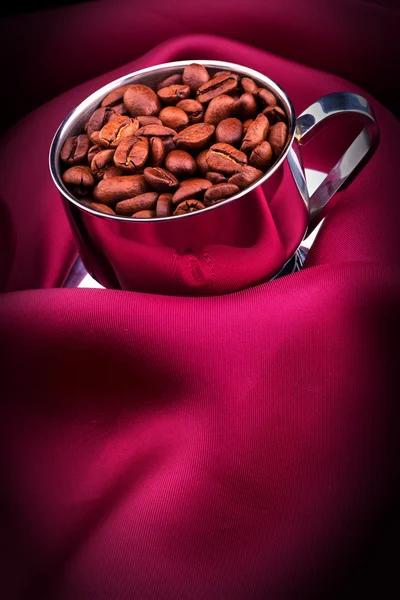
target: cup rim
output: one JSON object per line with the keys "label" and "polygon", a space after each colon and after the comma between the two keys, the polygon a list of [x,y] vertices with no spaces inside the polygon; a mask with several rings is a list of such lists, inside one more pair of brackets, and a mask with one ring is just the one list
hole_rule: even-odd
{"label": "cup rim", "polygon": [[[197,59],[193,59],[159,64],[132,72],[114,80],[103,86],[88,96],[69,113],[60,124],[51,142],[49,154],[49,168],[54,183],[62,195],[81,210],[99,218],[134,223],[175,221],[179,219],[192,218],[210,211],[220,209],[224,206],[239,199],[263,183],[279,169],[285,160],[295,138],[296,119],[293,105],[285,90],[272,79],[253,69],[239,64],[224,61]],[[283,105],[288,117],[288,134],[285,147],[279,158],[269,170],[259,179],[245,189],[221,202],[212,206],[186,214],[159,218],[134,219],[126,216],[104,214],[84,205],[70,193],[61,178],[59,154],[65,141],[72,133],[74,123],[87,111],[96,109],[103,98],[112,91],[117,88],[130,83],[139,77],[162,69],[183,68],[192,63],[201,64],[206,67],[219,70],[231,70],[245,76],[258,80],[274,93]]]}

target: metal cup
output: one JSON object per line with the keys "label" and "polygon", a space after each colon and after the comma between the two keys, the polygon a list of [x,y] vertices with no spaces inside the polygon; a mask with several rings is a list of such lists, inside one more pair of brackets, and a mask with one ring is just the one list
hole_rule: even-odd
{"label": "metal cup", "polygon": [[[286,271],[289,264],[297,264],[301,242],[319,221],[329,200],[345,181],[371,154],[380,137],[372,109],[366,99],[356,93],[340,92],[324,96],[297,117],[289,97],[277,83],[257,71],[236,64],[218,61],[193,60],[167,63],[137,71],[112,82],[92,94],[70,113],[59,127],[50,147],[50,171],[61,197],[83,263],[88,273],[104,287],[125,290],[165,294],[198,296],[230,293],[269,280]],[[139,82],[154,88],[162,80],[193,62],[203,64],[211,74],[224,70],[254,79],[259,86],[270,89],[288,116],[288,138],[282,154],[275,164],[254,184],[223,202],[200,211],[161,219],[135,219],[98,213],[72,196],[61,180],[60,150],[67,138],[81,132],[85,123],[104,97],[112,90],[123,85]],[[312,138],[330,117],[350,113],[363,120],[363,128],[315,192],[309,197],[300,148]]]}

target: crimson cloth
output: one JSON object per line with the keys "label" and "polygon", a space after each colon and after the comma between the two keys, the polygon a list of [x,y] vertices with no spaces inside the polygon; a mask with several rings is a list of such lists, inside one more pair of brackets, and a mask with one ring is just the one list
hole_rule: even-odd
{"label": "crimson cloth", "polygon": [[[399,397],[400,252],[398,184],[400,124],[386,108],[350,82],[228,38],[202,34],[175,36],[138,57],[133,33],[130,47],[126,49],[127,64],[69,90],[22,119],[3,138],[0,150],[1,270],[1,315],[2,415],[1,419],[2,547],[0,594],[8,600],[274,599],[347,598],[351,585],[386,596],[389,520],[397,454],[395,407]],[[61,289],[78,254],[48,169],[48,149],[57,126],[69,111],[99,86],[137,69],[167,61],[203,58],[226,60],[249,66],[277,80],[292,98],[297,114],[325,93],[347,90],[366,94],[374,107],[381,134],[380,145],[368,164],[335,199],[301,272],[233,294],[206,298],[185,298],[105,290]],[[321,166],[318,141],[306,154],[309,166]],[[126,9],[134,31],[142,15]],[[82,32],[88,23],[77,21],[73,24]],[[159,29],[164,31],[166,20],[160,18]],[[92,10],[101,10],[102,2],[93,4]]]}

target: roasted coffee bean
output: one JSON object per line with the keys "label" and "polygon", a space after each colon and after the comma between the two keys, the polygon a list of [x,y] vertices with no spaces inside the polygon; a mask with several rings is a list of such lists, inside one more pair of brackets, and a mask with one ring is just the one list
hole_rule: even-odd
{"label": "roasted coffee bean", "polygon": [[238,82],[238,76],[233,74],[223,74],[213,78],[199,87],[196,94],[197,94],[196,98],[200,103],[205,103],[222,94],[225,94],[233,91],[237,88]]}
{"label": "roasted coffee bean", "polygon": [[157,91],[162,88],[169,87],[169,86],[182,83],[182,76],[179,72],[168,77],[159,83],[156,88]]}
{"label": "roasted coffee bean", "polygon": [[123,101],[124,94],[129,87],[129,85],[125,85],[118,88],[112,91],[102,100],[101,105],[103,107],[111,106],[112,108],[116,105],[120,105]]}
{"label": "roasted coffee bean", "polygon": [[226,199],[240,192],[240,190],[238,186],[231,183],[219,183],[207,189],[204,195],[204,203],[209,206],[221,199]]}
{"label": "roasted coffee bean", "polygon": [[232,116],[235,104],[235,100],[230,96],[226,94],[222,94],[211,100],[208,106],[204,115],[204,122],[211,124],[215,126],[223,120]]}
{"label": "roasted coffee bean", "polygon": [[256,83],[252,79],[247,77],[243,77],[240,82],[245,92],[246,93],[250,93],[251,95],[254,91],[258,89],[258,87]]}
{"label": "roasted coffee bean", "polygon": [[243,124],[239,119],[235,118],[228,118],[223,120],[217,125],[215,133],[215,138],[217,142],[229,144],[233,146],[239,146],[241,143],[243,135]]}
{"label": "roasted coffee bean", "polygon": [[141,210],[143,211],[139,211],[131,215],[133,218],[140,219],[151,219],[156,217],[156,211],[152,210]]}
{"label": "roasted coffee bean", "polygon": [[263,110],[263,114],[267,117],[271,126],[274,125],[279,122],[283,122],[287,123],[287,118],[286,114],[283,109],[278,106],[269,106]]}
{"label": "roasted coffee bean", "polygon": [[226,182],[227,181],[227,177],[220,173],[210,171],[205,174],[205,178],[210,181],[213,185]]}
{"label": "roasted coffee bean", "polygon": [[287,125],[283,122],[279,122],[272,126],[269,133],[268,140],[271,146],[273,151],[276,158],[280,155],[284,147],[286,141],[287,135]]}
{"label": "roasted coffee bean", "polygon": [[143,193],[149,191],[149,186],[146,181],[144,175],[128,175],[112,177],[106,179],[102,179],[93,190],[93,196],[96,201],[109,205],[117,202]]}
{"label": "roasted coffee bean", "polygon": [[181,100],[181,101],[177,103],[176,107],[181,109],[188,115],[189,121],[189,125],[195,124],[203,121],[204,113],[204,109],[202,104],[196,100],[192,99]]}
{"label": "roasted coffee bean", "polygon": [[272,160],[273,156],[273,152],[270,143],[266,141],[264,141],[255,148],[252,152],[249,159],[249,164],[255,168],[264,171],[268,168]]}
{"label": "roasted coffee bean", "polygon": [[173,208],[172,201],[172,194],[164,193],[158,197],[156,208],[156,218],[164,218],[172,215]]}
{"label": "roasted coffee bean", "polygon": [[88,136],[85,134],[79,134],[81,135],[71,137],[67,139],[63,146],[61,150],[60,155],[61,160],[69,165],[77,165],[85,162],[87,157],[90,144]]}
{"label": "roasted coffee bean", "polygon": [[114,210],[111,207],[104,204],[94,202],[90,202],[90,207],[99,212],[110,215],[114,215],[116,214]]}
{"label": "roasted coffee bean", "polygon": [[263,174],[263,172],[249,165],[246,165],[241,168],[239,172],[236,173],[228,179],[228,183],[234,184],[238,186],[240,190],[242,190],[249,186],[259,179]]}
{"label": "roasted coffee bean", "polygon": [[215,128],[214,126],[206,123],[198,123],[190,126],[184,129],[176,135],[174,136],[173,140],[178,149],[193,151],[197,151],[206,147],[210,142],[214,134]]}
{"label": "roasted coffee bean", "polygon": [[243,126],[243,135],[246,135],[247,131],[249,127],[253,122],[255,120],[251,119],[248,119],[244,121]]}
{"label": "roasted coffee bean", "polygon": [[193,199],[189,199],[179,204],[172,215],[176,216],[198,211],[205,208],[205,205],[201,202],[197,200]]}
{"label": "roasted coffee bean", "polygon": [[189,98],[190,94],[190,87],[187,85],[183,85],[176,84],[160,89],[157,93],[159,97],[165,104],[170,105],[176,105],[180,101]]}
{"label": "roasted coffee bean", "polygon": [[146,192],[148,193],[141,194],[134,197],[123,200],[117,203],[115,209],[117,214],[124,216],[129,216],[133,213],[143,210],[154,210],[156,206],[157,200],[159,195],[155,192]]}
{"label": "roasted coffee bean", "polygon": [[115,166],[122,170],[122,171],[138,173],[143,169],[149,154],[149,140],[143,136],[131,136],[123,139],[115,150],[114,159]]}
{"label": "roasted coffee bean", "polygon": [[173,190],[177,187],[179,183],[176,177],[171,173],[165,169],[158,167],[148,167],[144,169],[144,176],[146,181],[151,187],[160,192],[168,192]]}
{"label": "roasted coffee bean", "polygon": [[287,139],[287,115],[271,91],[261,87],[252,79],[227,70],[210,73],[203,65],[192,63],[154,85],[128,84],[115,89],[104,97],[99,108],[95,109],[80,132],[66,140],[59,155],[64,171],[63,178],[70,192],[86,206],[108,215],[114,215],[114,207],[118,206],[117,214],[134,218],[166,218],[174,214],[183,214],[222,202],[254,183],[271,167],[281,154]]}
{"label": "roasted coffee bean", "polygon": [[150,162],[151,166],[156,167],[161,167],[164,163],[166,152],[164,144],[160,137],[151,137],[150,140]]}
{"label": "roasted coffee bean", "polygon": [[104,175],[105,169],[108,164],[112,163],[115,151],[114,149],[104,149],[97,152],[91,162],[90,168],[92,172],[96,179],[100,179]]}
{"label": "roasted coffee bean", "polygon": [[189,118],[186,112],[176,106],[169,106],[162,109],[159,114],[159,117],[163,125],[176,131],[177,132],[185,128],[189,125]]}
{"label": "roasted coffee bean", "polygon": [[227,175],[231,175],[239,171],[243,165],[247,165],[247,156],[241,151],[227,143],[216,143],[209,148],[206,159],[210,170],[213,171],[220,172]]}
{"label": "roasted coffee bean", "polygon": [[212,186],[211,182],[205,179],[193,178],[194,179],[185,180],[174,194],[172,198],[172,203],[175,205],[185,200],[192,198],[199,197],[203,197],[205,191]]}
{"label": "roasted coffee bean", "polygon": [[199,153],[196,158],[196,161],[199,172],[201,175],[205,175],[209,170],[209,167],[206,159],[208,153],[208,149],[206,149]]}
{"label": "roasted coffee bean", "polygon": [[94,145],[90,147],[88,152],[87,155],[87,161],[89,164],[90,165],[95,155],[103,149],[100,145]]}
{"label": "roasted coffee bean", "polygon": [[235,103],[233,111],[240,119],[245,120],[256,117],[257,111],[257,103],[253,95],[249,93],[243,93]]}
{"label": "roasted coffee bean", "polygon": [[133,84],[128,87],[124,94],[123,100],[129,114],[133,117],[138,115],[155,116],[157,115],[161,108],[160,100],[155,92],[148,86],[140,84]]}
{"label": "roasted coffee bean", "polygon": [[231,71],[218,71],[212,76],[213,78],[221,76],[230,75],[232,74]]}
{"label": "roasted coffee bean", "polygon": [[269,122],[267,118],[264,114],[260,113],[253,122],[248,128],[244,138],[241,146],[241,150],[247,154],[249,154],[253,151],[255,147],[261,143],[266,140],[268,134],[269,128]]}
{"label": "roasted coffee bean", "polygon": [[113,115],[115,116],[116,114],[111,107],[100,107],[94,111],[89,120],[86,127],[86,132],[89,137],[95,132],[101,130],[103,126],[107,123]]}
{"label": "roasted coffee bean", "polygon": [[177,132],[170,128],[163,125],[154,124],[150,124],[142,127],[137,130],[135,135],[139,136],[152,137],[158,137],[162,138],[175,136]]}
{"label": "roasted coffee bean", "polygon": [[273,93],[268,90],[264,88],[258,88],[252,92],[254,96],[260,100],[264,107],[267,106],[274,106],[277,104],[277,100]]}
{"label": "roasted coffee bean", "polygon": [[169,171],[179,179],[191,177],[196,174],[197,168],[196,162],[192,156],[188,153],[182,150],[174,150],[167,154],[165,161],[165,168]]}
{"label": "roasted coffee bean", "polygon": [[68,169],[63,173],[62,178],[63,182],[68,186],[75,186],[85,188],[93,187],[95,183],[94,177],[89,167],[88,166],[76,165]]}
{"label": "roasted coffee bean", "polygon": [[143,127],[147,125],[154,124],[162,125],[162,123],[160,119],[156,117],[152,116],[140,115],[136,117],[136,118],[139,124],[139,127]]}
{"label": "roasted coffee bean", "polygon": [[116,148],[123,138],[132,136],[139,130],[139,124],[136,119],[132,119],[127,115],[124,116],[120,115],[118,117],[110,121],[100,130],[99,137],[101,145],[107,147]]}
{"label": "roasted coffee bean", "polygon": [[104,171],[103,178],[104,179],[105,179],[113,177],[122,176],[124,173],[121,169],[112,164],[108,164]]}
{"label": "roasted coffee bean", "polygon": [[207,70],[202,64],[193,63],[185,67],[182,76],[182,82],[190,87],[191,92],[196,92],[199,87],[205,83],[210,80],[210,76]]}
{"label": "roasted coffee bean", "polygon": [[117,114],[124,115],[128,114],[125,106],[122,102],[121,104],[113,105],[112,107],[113,111]]}

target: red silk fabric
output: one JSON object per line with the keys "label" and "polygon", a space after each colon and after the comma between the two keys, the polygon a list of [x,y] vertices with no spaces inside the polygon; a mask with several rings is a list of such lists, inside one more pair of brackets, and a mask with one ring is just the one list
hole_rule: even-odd
{"label": "red silk fabric", "polygon": [[[64,93],[23,119],[3,138],[0,150],[1,272],[1,357],[2,415],[0,423],[3,541],[0,590],[7,600],[41,598],[56,600],[240,599],[343,598],[352,586],[385,595],[388,525],[397,458],[395,406],[400,395],[398,380],[400,319],[400,208],[397,185],[400,125],[391,113],[369,95],[381,132],[380,146],[368,164],[336,199],[301,272],[234,294],[209,298],[179,298],[108,290],[50,289],[62,286],[77,255],[62,207],[48,171],[47,156],[52,136],[63,117],[93,90],[119,76],[149,65],[173,60],[210,57],[245,64],[277,80],[289,94],[298,114],[321,95],[334,91],[361,91],[349,82],[227,38],[199,34],[171,39],[142,56],[136,55],[133,37],[130,63]],[[322,166],[318,140],[304,154],[310,166]],[[328,159],[334,159],[341,141],[325,148]],[[26,161],[25,147],[34,139],[35,150]]]}

